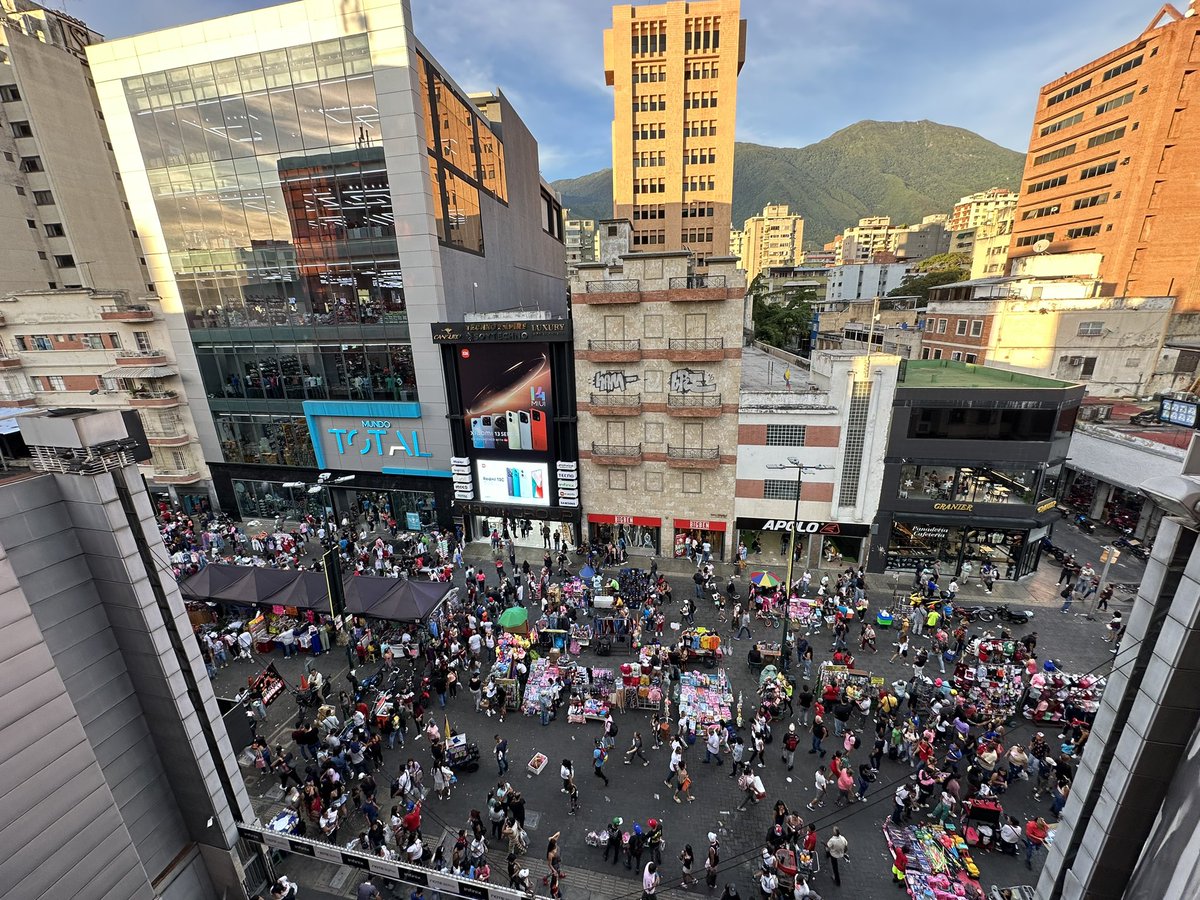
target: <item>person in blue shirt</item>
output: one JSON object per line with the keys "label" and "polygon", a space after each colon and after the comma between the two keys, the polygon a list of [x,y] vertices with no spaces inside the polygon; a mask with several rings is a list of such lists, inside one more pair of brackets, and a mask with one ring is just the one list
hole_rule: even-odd
{"label": "person in blue shirt", "polygon": [[607,787],[609,784],[609,780],[603,769],[606,759],[607,753],[601,745],[601,741],[596,739],[593,754],[594,775],[602,779]]}

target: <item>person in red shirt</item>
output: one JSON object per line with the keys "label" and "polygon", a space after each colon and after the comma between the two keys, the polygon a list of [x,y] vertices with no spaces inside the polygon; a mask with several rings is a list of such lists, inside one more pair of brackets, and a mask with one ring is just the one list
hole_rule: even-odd
{"label": "person in red shirt", "polygon": [[815,852],[818,842],[818,835],[816,826],[810,823],[807,827],[807,832],[804,838],[803,844],[804,850],[811,853]]}
{"label": "person in red shirt", "polygon": [[1044,846],[1049,831],[1047,823],[1042,816],[1028,822],[1025,827],[1025,833],[1026,865],[1028,869],[1032,869],[1032,858],[1040,848]]}
{"label": "person in red shirt", "polygon": [[897,845],[893,850],[893,859],[892,874],[895,882],[903,887],[907,865],[907,846]]}

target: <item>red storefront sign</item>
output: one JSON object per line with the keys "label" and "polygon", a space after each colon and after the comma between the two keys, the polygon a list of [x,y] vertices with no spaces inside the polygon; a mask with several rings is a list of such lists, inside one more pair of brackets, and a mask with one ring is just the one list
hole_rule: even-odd
{"label": "red storefront sign", "polygon": [[676,531],[686,531],[697,530],[722,532],[726,531],[726,522],[719,520],[697,520],[675,519],[674,523]]}
{"label": "red storefront sign", "polygon": [[598,524],[629,525],[651,527],[661,527],[661,519],[656,517],[649,517],[622,515],[589,513],[587,519],[589,523]]}

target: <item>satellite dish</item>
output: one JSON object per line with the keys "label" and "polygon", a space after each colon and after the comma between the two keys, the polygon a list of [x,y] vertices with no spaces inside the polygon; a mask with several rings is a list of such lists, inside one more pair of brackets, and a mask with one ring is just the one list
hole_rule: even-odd
{"label": "satellite dish", "polygon": [[1051,242],[1046,239],[1042,239],[1033,244],[1033,249],[1035,253],[1040,254],[1044,253],[1049,249]]}

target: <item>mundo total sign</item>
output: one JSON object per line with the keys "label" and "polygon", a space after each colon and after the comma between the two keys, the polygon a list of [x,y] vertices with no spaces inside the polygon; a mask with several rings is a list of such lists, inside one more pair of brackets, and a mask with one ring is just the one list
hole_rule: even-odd
{"label": "mundo total sign", "polygon": [[373,403],[306,401],[303,406],[318,468],[402,475],[431,475],[449,478],[450,472],[436,468],[422,429],[420,404],[415,402],[393,403]]}

